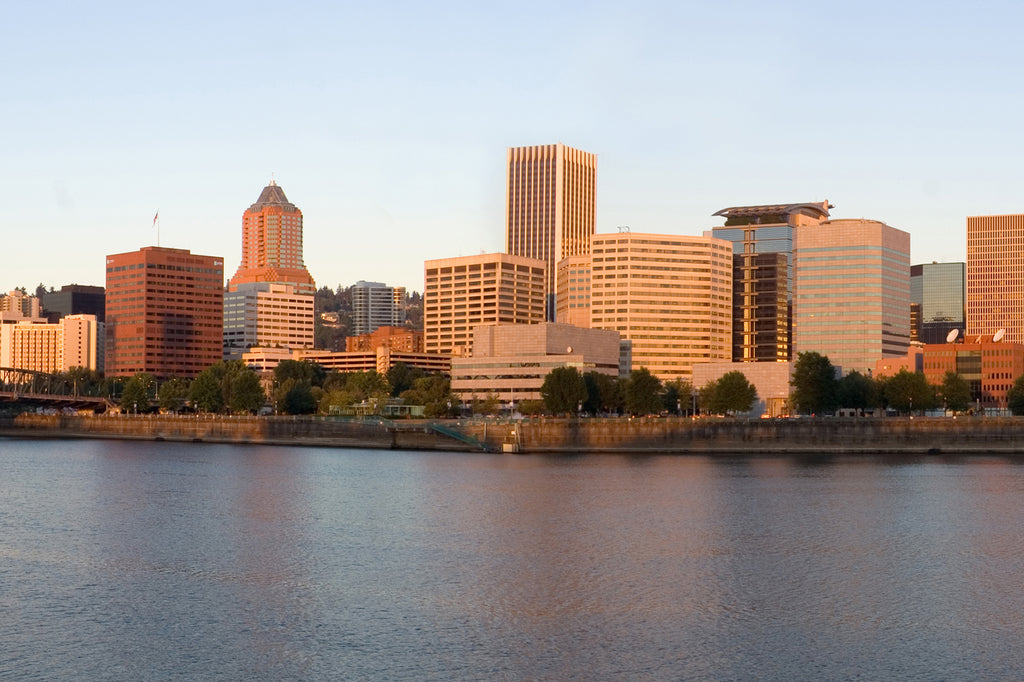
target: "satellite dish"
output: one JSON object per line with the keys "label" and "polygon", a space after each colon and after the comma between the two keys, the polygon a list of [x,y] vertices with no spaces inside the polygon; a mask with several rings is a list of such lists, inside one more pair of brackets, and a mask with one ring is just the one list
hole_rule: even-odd
{"label": "satellite dish", "polygon": [[1006,330],[1004,328],[1000,328],[994,335],[992,341],[995,342],[999,342],[1004,338]]}
{"label": "satellite dish", "polygon": [[572,354],[571,353],[573,352],[573,348],[570,344],[570,346],[567,346],[566,353]]}
{"label": "satellite dish", "polygon": [[959,334],[959,329],[954,328],[947,334],[946,341],[948,343],[952,343],[958,338]]}

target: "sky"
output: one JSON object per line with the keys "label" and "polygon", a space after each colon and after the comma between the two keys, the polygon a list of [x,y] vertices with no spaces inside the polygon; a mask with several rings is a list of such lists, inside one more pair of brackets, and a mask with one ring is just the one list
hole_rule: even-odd
{"label": "sky", "polygon": [[366,279],[422,291],[424,260],[499,251],[504,247],[505,148],[561,142],[597,154],[597,230],[697,234],[723,223],[711,214],[730,206],[830,200],[833,218],[872,218],[911,233],[911,262],[964,261],[966,216],[1024,212],[1019,160],[1024,157],[1024,43],[1019,38],[1024,2],[975,2],[659,2],[274,2],[41,2],[6,8],[0,104],[0,185],[6,192],[0,289],[105,283],[105,256],[156,244],[224,258],[226,280],[241,260],[241,215],[273,178],[304,214],[304,261],[319,286],[338,287]]}

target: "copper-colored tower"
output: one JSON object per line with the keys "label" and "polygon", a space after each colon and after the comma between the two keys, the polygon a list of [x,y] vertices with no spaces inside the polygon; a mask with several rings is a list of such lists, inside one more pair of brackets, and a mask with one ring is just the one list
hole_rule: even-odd
{"label": "copper-colored tower", "polygon": [[296,285],[298,293],[315,294],[315,282],[303,263],[303,219],[301,211],[293,204],[289,202],[282,189],[273,180],[263,190],[256,202],[243,213],[243,235],[241,264],[227,287],[233,292],[238,284],[264,282],[282,283]]}

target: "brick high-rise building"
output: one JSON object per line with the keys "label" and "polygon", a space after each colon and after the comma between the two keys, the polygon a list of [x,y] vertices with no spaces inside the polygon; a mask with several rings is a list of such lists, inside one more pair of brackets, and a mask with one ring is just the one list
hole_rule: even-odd
{"label": "brick high-rise building", "polygon": [[157,247],[145,247],[137,251],[106,256],[106,375],[111,376],[127,376],[146,371],[159,379],[171,377],[192,378],[222,359],[223,327],[223,258],[193,254],[188,250]]}
{"label": "brick high-rise building", "polygon": [[1003,340],[1018,343],[1024,343],[1024,259],[1021,254],[1024,249],[1024,214],[967,217],[966,310],[967,337],[995,334],[1000,329],[1006,329]]}
{"label": "brick high-rise building", "polygon": [[301,211],[287,199],[281,187],[273,181],[264,188],[256,202],[243,213],[242,257],[239,268],[229,282],[230,290],[243,283],[268,282],[296,285],[298,293],[315,294],[316,289],[314,280],[304,265],[303,256],[303,217]]}
{"label": "brick high-rise building", "polygon": [[546,320],[555,321],[556,264],[565,257],[588,254],[595,229],[595,193],[596,155],[560,144],[511,148],[507,152],[506,237],[506,253],[542,260],[545,266]]}

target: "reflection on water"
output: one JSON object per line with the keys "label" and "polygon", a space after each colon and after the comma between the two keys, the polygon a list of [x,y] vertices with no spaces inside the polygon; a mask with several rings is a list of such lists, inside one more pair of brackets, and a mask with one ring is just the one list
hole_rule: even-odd
{"label": "reflection on water", "polygon": [[87,441],[35,442],[0,441],[0,678],[217,679],[852,679],[1013,679],[1024,671],[1014,651],[1021,638],[1024,467],[999,459],[919,460],[645,457],[541,457]]}

